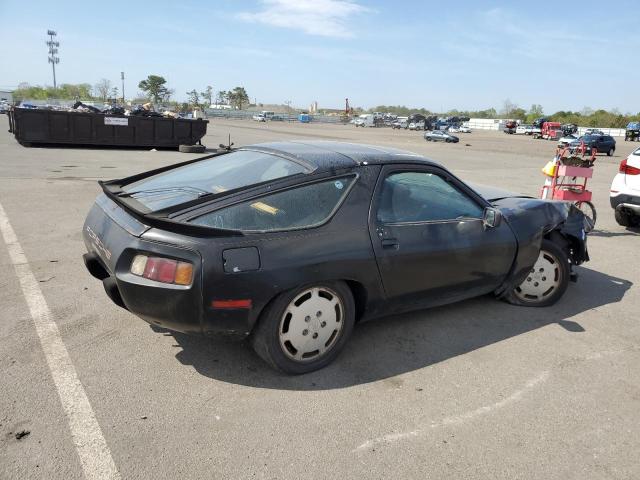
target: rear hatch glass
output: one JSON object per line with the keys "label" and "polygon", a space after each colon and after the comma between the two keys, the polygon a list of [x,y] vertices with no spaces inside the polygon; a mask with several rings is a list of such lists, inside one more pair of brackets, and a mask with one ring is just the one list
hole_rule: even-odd
{"label": "rear hatch glass", "polygon": [[122,188],[123,192],[143,205],[153,212],[197,199],[205,195],[216,194],[256,184],[310,171],[305,165],[277,155],[263,152],[239,150],[233,152],[166,171],[129,184]]}

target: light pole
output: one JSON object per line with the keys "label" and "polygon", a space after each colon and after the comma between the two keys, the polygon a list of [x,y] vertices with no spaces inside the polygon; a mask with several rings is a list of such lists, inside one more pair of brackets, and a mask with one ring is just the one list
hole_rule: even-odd
{"label": "light pole", "polygon": [[288,120],[290,120],[291,114],[291,108],[290,106],[292,102],[290,101],[292,100],[288,100],[284,102],[287,107],[287,112]]}
{"label": "light pole", "polygon": [[46,43],[49,49],[48,63],[52,63],[53,78],[53,82],[54,90],[57,89],[56,79],[55,66],[59,61],[59,57],[56,56],[58,52],[59,43],[58,41],[54,41],[54,37],[58,34],[52,30],[48,30],[46,34],[50,36],[50,39]]}
{"label": "light pole", "polygon": [[122,90],[122,102],[124,107],[125,101],[125,94],[124,83],[125,77],[124,72],[121,72]]}

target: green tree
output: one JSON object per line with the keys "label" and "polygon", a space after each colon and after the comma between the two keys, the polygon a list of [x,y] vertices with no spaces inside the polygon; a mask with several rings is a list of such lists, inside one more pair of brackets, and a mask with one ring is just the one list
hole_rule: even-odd
{"label": "green tree", "polygon": [[249,97],[244,87],[235,87],[232,91],[228,92],[228,98],[231,105],[238,109],[242,109],[243,105],[249,103]]}
{"label": "green tree", "polygon": [[204,92],[201,92],[200,95],[202,96],[203,100],[206,100],[206,108],[210,108],[210,107],[213,102],[213,87],[211,86],[207,86]]}
{"label": "green tree", "polygon": [[149,75],[146,79],[139,82],[138,87],[146,94],[148,98],[152,99],[154,103],[158,103],[162,100],[167,101],[171,95],[172,92],[166,86],[166,80],[164,77],[156,75]]}
{"label": "green tree", "polygon": [[188,95],[189,102],[192,106],[197,107],[199,106],[199,96],[198,92],[194,89],[185,93]]}

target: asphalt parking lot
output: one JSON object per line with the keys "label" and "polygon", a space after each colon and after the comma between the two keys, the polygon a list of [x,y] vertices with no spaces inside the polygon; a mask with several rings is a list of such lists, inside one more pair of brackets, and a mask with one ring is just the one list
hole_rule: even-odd
{"label": "asphalt parking lot", "polygon": [[[616,225],[608,200],[609,186],[621,159],[637,145],[618,140],[615,157],[598,156],[592,184],[599,221],[588,242],[592,261],[577,269],[579,277],[559,303],[546,309],[522,309],[485,296],[453,305],[386,318],[359,325],[339,360],[323,370],[299,377],[283,376],[266,367],[247,344],[191,337],[157,330],[111,303],[100,284],[84,270],[81,231],[84,218],[99,190],[96,180],[117,178],[197,156],[168,151],[59,148],[23,148],[7,132],[5,116],[0,117],[0,208],[17,241],[0,243],[0,478],[76,479],[92,472],[100,479],[100,465],[82,464],[78,453],[84,446],[68,423],[67,407],[61,403],[33,317],[34,299],[24,295],[23,267],[32,272],[88,400],[109,456],[121,478],[320,479],[450,478],[455,479],[640,479],[640,354],[639,233]],[[213,148],[230,137],[238,145],[281,139],[317,138],[395,146],[423,154],[441,163],[466,180],[536,195],[543,181],[540,169],[553,155],[555,143],[494,132],[463,133],[459,144],[429,144],[416,132],[334,126],[212,120],[204,143]],[[15,266],[17,244],[27,266]],[[18,440],[16,433],[31,432]]]}

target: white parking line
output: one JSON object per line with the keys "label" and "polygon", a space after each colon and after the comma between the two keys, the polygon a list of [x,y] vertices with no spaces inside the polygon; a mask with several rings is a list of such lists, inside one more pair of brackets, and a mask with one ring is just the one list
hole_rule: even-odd
{"label": "white parking line", "polygon": [[16,272],[52,376],[65,412],[67,416],[72,438],[79,456],[86,479],[119,479],[120,476],[102,433],[85,391],[79,379],[50,310],[29,265],[26,257],[1,203],[0,206],[0,231],[8,250],[10,258]]}

